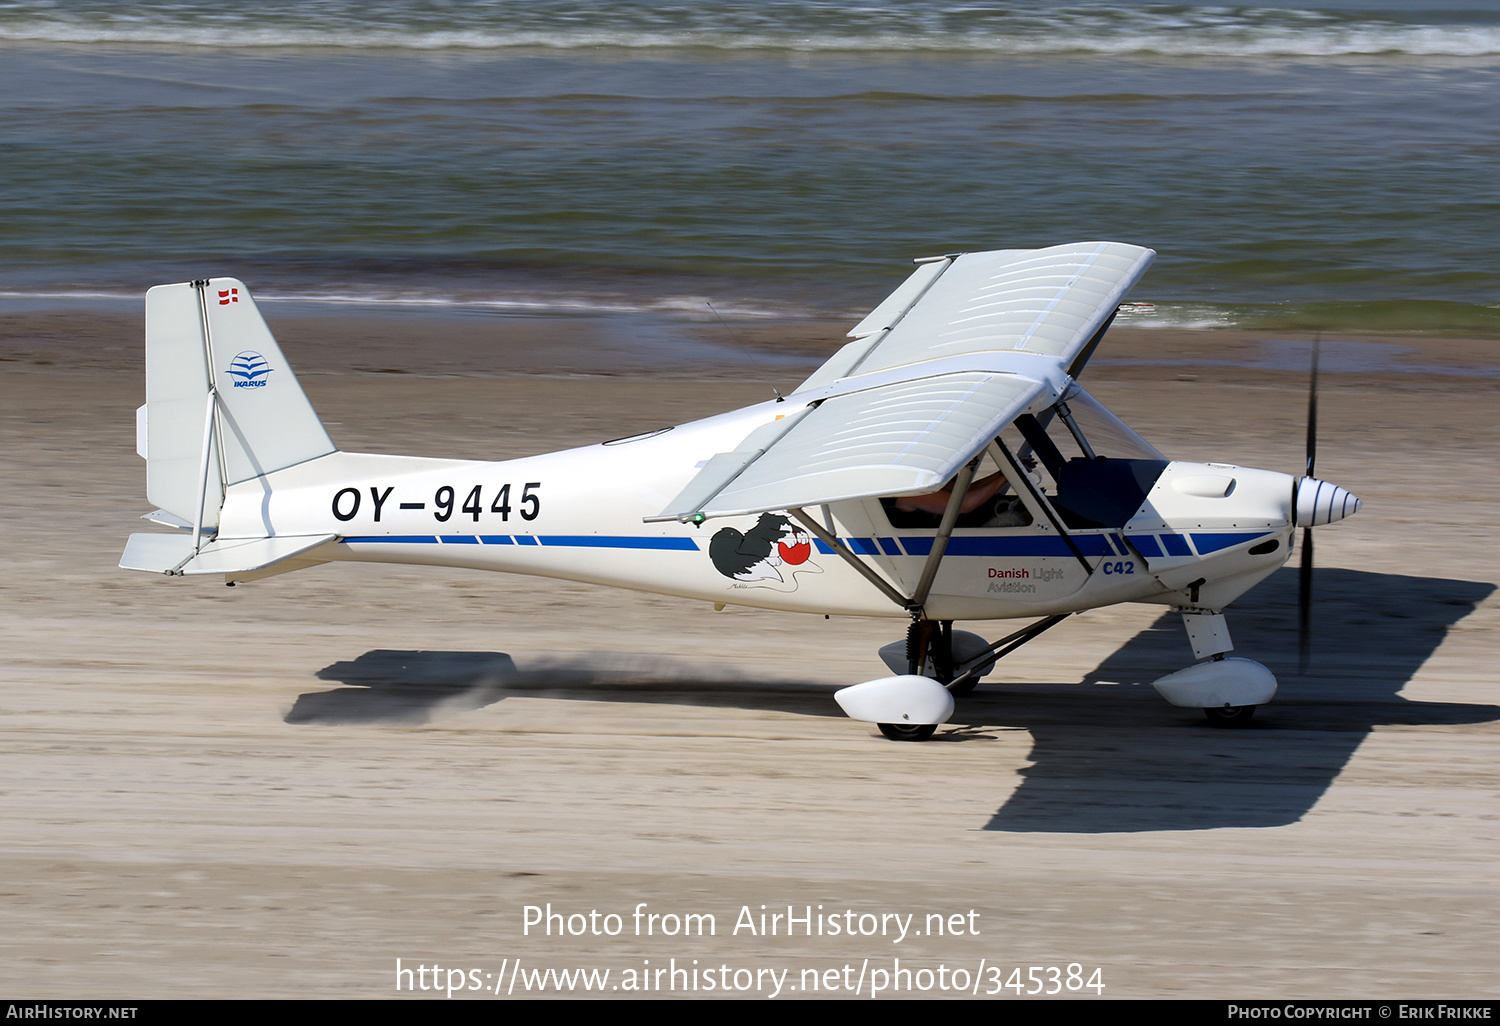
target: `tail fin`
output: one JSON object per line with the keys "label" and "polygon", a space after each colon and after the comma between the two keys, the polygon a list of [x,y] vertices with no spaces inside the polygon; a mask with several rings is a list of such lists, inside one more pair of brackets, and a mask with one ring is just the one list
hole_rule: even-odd
{"label": "tail fin", "polygon": [[244,285],[231,277],[153,287],[146,296],[146,398],[142,453],[147,460],[147,500],[186,522],[207,530],[216,527],[225,487],[336,451]]}

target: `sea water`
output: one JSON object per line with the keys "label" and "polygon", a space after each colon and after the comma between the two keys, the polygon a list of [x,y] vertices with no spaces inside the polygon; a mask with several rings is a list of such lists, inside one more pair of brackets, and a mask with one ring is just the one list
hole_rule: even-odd
{"label": "sea water", "polygon": [[1253,7],[1194,4],[784,0],[664,2],[234,2],[0,2],[0,296],[131,296],[156,283],[230,273],[263,295],[336,303],[392,302],[524,312],[569,309],[761,316],[858,316],[904,278],[913,256],[1108,238],[1156,248],[1161,257],[1134,294],[1137,322],[1500,333],[1500,3],[1372,0]]}

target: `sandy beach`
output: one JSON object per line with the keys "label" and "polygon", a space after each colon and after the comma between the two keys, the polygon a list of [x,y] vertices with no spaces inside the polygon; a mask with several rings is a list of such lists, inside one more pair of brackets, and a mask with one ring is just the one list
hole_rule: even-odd
{"label": "sandy beach", "polygon": [[[397,997],[400,965],[461,969],[489,995],[513,968],[639,970],[664,966],[787,971],[780,996],[809,996],[803,971],[959,967],[987,994],[997,966],[1099,969],[1105,998],[1491,998],[1496,992],[1500,763],[1495,454],[1500,445],[1496,342],[1464,339],[1325,338],[1318,475],[1360,495],[1364,511],[1319,533],[1315,659],[1298,673],[1294,573],[1286,568],[1228,610],[1238,652],[1273,668],[1282,691],[1246,731],[1219,731],[1158,699],[1148,681],[1191,661],[1180,626],[1158,606],[1088,611],[1005,661],[930,744],[892,744],[838,712],[833,690],[883,673],[875,649],[893,639],[891,623],[730,609],[559,582],[425,568],[331,565],[229,590],[213,580],[166,580],[115,568],[146,504],[133,420],[143,395],[140,315],[74,311],[0,314],[4,575],[0,580],[0,984],[12,997]],[[494,460],[581,444],[720,412],[793,387],[838,341],[847,323],[791,322],[751,326],[597,318],[282,315],[266,314],[335,442],[343,449]],[[1300,472],[1306,409],[1306,338],[1116,328],[1085,375],[1088,388],[1167,455]],[[943,917],[944,935],[766,935],[734,926],[762,908],[802,915]],[[622,916],[619,936],[526,931],[526,909]],[[714,916],[714,936],[636,935],[634,912]]]}

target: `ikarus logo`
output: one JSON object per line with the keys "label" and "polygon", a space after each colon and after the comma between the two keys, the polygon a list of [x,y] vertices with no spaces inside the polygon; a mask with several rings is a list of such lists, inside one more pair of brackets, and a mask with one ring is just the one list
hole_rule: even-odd
{"label": "ikarus logo", "polygon": [[226,373],[232,377],[233,388],[253,388],[264,387],[267,383],[267,377],[272,369],[261,353],[250,351],[245,351],[236,355],[232,360]]}

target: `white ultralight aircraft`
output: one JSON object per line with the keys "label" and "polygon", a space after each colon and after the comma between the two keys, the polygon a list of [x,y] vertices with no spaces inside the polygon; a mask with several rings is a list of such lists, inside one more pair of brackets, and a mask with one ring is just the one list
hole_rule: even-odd
{"label": "white ultralight aircraft", "polygon": [[[338,560],[436,565],[549,576],[728,604],[826,614],[910,619],[907,635],[879,652],[892,674],[836,692],[842,710],[900,741],[928,738],[999,658],[1080,610],[1124,602],[1158,603],[1180,610],[1197,664],[1153,682],[1173,705],[1202,708],[1218,724],[1241,724],[1276,692],[1275,676],[1258,662],[1234,657],[1222,609],[1288,561],[1295,529],[1341,520],[1361,505],[1349,492],[1310,476],[1297,477],[1227,464],[1170,462],[1079,386],[1075,381],[1154,251],[1120,243],[1090,242],[1033,250],[1002,250],[919,260],[911,276],[849,333],[851,340],[790,395],[692,423],[532,458],[483,462],[341,452],[331,441],[242,283],[224,278],[155,287],[146,295],[146,404],[137,413],[138,450],[147,462],[148,519],[177,531],[131,535],[120,566],[174,576],[221,575],[232,585]],[[1033,623],[991,644],[952,622],[1033,618]]]}

